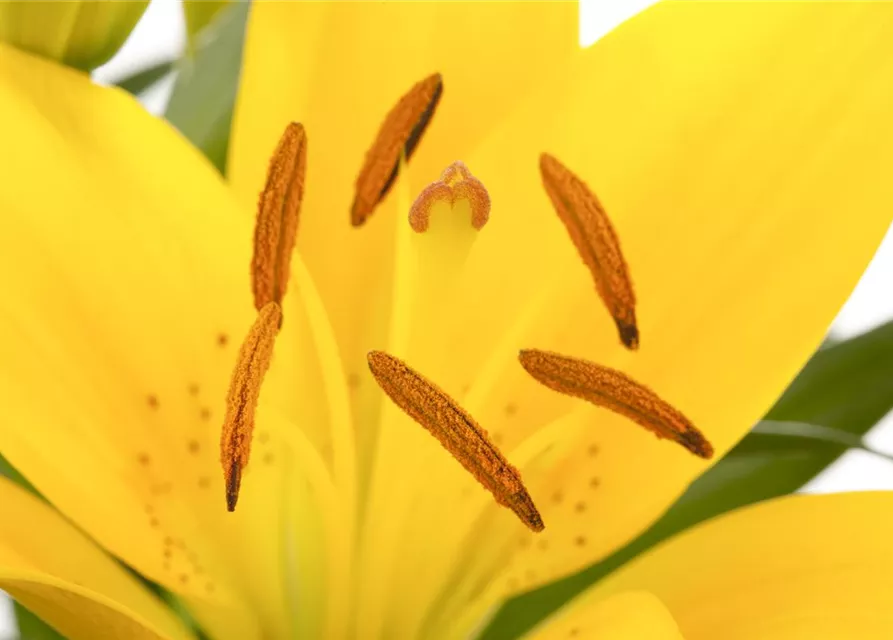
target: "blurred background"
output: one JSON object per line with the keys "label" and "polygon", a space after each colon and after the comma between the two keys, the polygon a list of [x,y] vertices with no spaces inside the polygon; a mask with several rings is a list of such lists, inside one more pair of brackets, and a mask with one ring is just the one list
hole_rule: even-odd
{"label": "blurred background", "polygon": [[[117,55],[93,74],[96,81],[103,84],[115,84],[138,75],[138,92],[130,85],[148,111],[176,121],[177,104],[170,103],[177,82],[178,74],[195,72],[196,55],[192,55],[175,64],[167,64],[181,59],[184,49],[189,46],[182,6],[179,0],[152,0],[142,19]],[[893,233],[888,232],[886,239],[849,300],[834,322],[829,337],[833,340],[844,340],[867,332],[893,320]],[[800,489],[806,492],[835,492],[857,490],[893,489],[893,463],[879,455],[858,449],[851,449]],[[629,0],[617,1],[581,0],[581,45],[591,44],[623,21],[651,4],[649,0]],[[877,452],[893,453],[893,412],[866,433],[864,444]],[[0,640],[17,638],[11,603],[0,590]],[[177,126],[194,141],[209,133],[200,128],[229,124],[225,105],[221,117],[204,123],[180,121]],[[213,50],[213,38],[220,38],[226,30],[225,26],[212,33],[203,33],[207,38],[199,44],[206,50]],[[214,91],[214,79],[210,76],[208,85],[202,80],[193,80],[199,91]],[[202,69],[207,75],[214,76],[214,65]],[[211,158],[216,151],[206,149]]]}

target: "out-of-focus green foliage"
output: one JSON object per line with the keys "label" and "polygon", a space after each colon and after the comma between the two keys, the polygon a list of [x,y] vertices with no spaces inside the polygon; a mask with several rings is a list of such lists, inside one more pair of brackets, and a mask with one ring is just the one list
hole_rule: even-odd
{"label": "out-of-focus green foliage", "polygon": [[115,83],[116,86],[134,95],[138,95],[153,85],[160,80],[174,69],[174,61],[164,61],[144,69]]}
{"label": "out-of-focus green foliage", "polygon": [[719,462],[697,480],[663,517],[637,539],[599,563],[574,576],[512,600],[497,615],[480,640],[505,640],[518,637],[587,587],[669,536],[729,510],[796,491],[850,448],[861,446],[861,437],[893,408],[893,321],[861,336],[829,345],[817,352],[761,423]]}
{"label": "out-of-focus green foliage", "polygon": [[49,626],[35,615],[16,602],[14,604],[14,612],[19,632],[19,638],[22,640],[65,640],[65,637],[60,634]]}
{"label": "out-of-focus green foliage", "polygon": [[119,49],[142,16],[148,4],[148,0],[117,2],[90,0],[71,0],[63,2],[29,1],[0,2],[0,40],[36,54],[55,60],[76,68],[89,71],[108,61]]}
{"label": "out-of-focus green foliage", "polygon": [[249,9],[249,2],[237,2],[219,11],[214,22],[202,32],[201,44],[192,57],[183,60],[165,117],[178,129],[223,173],[225,169],[231,122],[239,81],[245,27]]}
{"label": "out-of-focus green foliage", "polygon": [[187,40],[187,54],[192,56],[199,46],[203,31],[212,24],[222,11],[231,4],[229,0],[182,0],[186,26]]}

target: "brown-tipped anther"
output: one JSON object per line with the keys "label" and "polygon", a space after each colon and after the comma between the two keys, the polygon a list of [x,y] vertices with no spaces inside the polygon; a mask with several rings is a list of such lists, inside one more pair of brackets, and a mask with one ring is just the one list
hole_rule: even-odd
{"label": "brown-tipped anther", "polygon": [[275,302],[269,302],[260,311],[241,347],[228,392],[226,411],[221,436],[221,458],[228,511],[234,510],[238,497],[242,473],[248,465],[257,404],[263,380],[271,361],[275,340],[282,317],[281,307]]}
{"label": "brown-tipped anther", "polygon": [[292,253],[295,245],[306,170],[306,136],[303,125],[291,122],[286,128],[271,159],[264,188],[259,200],[254,239],[254,248],[251,266],[252,284],[255,306],[258,311],[270,302],[281,303],[287,287]]}
{"label": "brown-tipped anther", "polygon": [[637,349],[639,342],[635,316],[635,297],[629,270],[622,253],[617,235],[602,205],[587,185],[554,157],[545,153],[540,156],[540,168],[544,187],[559,217],[565,226],[582,259],[590,271],[598,294],[617,324],[622,343],[631,350]]}
{"label": "brown-tipped anther", "polygon": [[523,483],[519,472],[508,462],[489,438],[486,432],[454,400],[399,359],[380,351],[373,351],[368,354],[369,367],[378,384],[397,406],[432,434],[495,498],[498,503],[510,509],[532,530],[538,532],[544,529],[543,521]]}
{"label": "brown-tipped anther", "polygon": [[397,179],[402,155],[408,161],[413,154],[432,119],[443,92],[443,81],[440,73],[435,73],[414,85],[398,102],[386,116],[371,147],[367,152],[365,160],[357,179],[354,199],[351,211],[351,223],[355,226],[361,226],[385,197]]}
{"label": "brown-tipped anther", "polygon": [[226,496],[227,510],[234,513],[238,500],[239,492],[241,484],[242,467],[240,463],[237,459],[232,459],[230,466],[230,472],[226,482]]}
{"label": "brown-tipped anther", "polygon": [[432,206],[439,201],[452,205],[461,200],[467,200],[471,210],[471,226],[478,231],[488,222],[491,203],[489,194],[483,184],[472,175],[464,163],[456,161],[444,170],[439,180],[426,187],[415,200],[409,212],[409,221],[413,230],[420,233],[428,230]]}
{"label": "brown-tipped anther", "polygon": [[631,325],[625,321],[615,317],[615,322],[622,342],[629,350],[637,350],[639,345],[639,339],[638,330],[634,319]]}
{"label": "brown-tipped anther", "polygon": [[539,382],[555,391],[582,399],[598,406],[604,407],[624,416],[655,433],[658,437],[673,440],[694,454],[706,459],[712,458],[713,447],[699,430],[680,412],[658,396],[655,392],[618,371],[589,362],[554,353],[537,350],[522,350],[519,359],[525,370]]}

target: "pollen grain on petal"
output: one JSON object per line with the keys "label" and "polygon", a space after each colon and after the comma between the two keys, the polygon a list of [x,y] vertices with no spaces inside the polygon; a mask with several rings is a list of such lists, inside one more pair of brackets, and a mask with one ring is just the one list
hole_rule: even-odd
{"label": "pollen grain on petal", "polygon": [[678,410],[658,396],[655,392],[618,371],[586,361],[540,350],[522,350],[519,357],[521,364],[532,377],[554,391],[582,399],[620,414],[655,433],[658,437],[673,440],[694,454],[706,459],[712,458],[714,448],[696,426]]}
{"label": "pollen grain on petal", "polygon": [[583,181],[552,156],[544,153],[540,158],[540,168],[544,187],[559,217],[565,226],[581,257],[591,273],[598,293],[616,323],[621,341],[628,349],[634,350],[638,348],[639,338],[635,312],[636,301],[628,266],[622,254],[618,237],[603,207],[595,195]]}
{"label": "pollen grain on petal", "polygon": [[384,352],[374,351],[368,354],[369,367],[377,382],[396,405],[433,435],[495,498],[498,503],[510,509],[533,531],[543,531],[543,521],[518,472],[505,458],[489,438],[485,430],[449,396],[402,361]]}
{"label": "pollen grain on petal", "polygon": [[394,184],[398,176],[401,156],[405,156],[407,161],[411,158],[432,119],[443,92],[443,80],[438,72],[417,83],[403,96],[386,116],[371,147],[368,151],[363,165],[357,178],[355,196],[351,212],[352,226],[362,226]]}
{"label": "pollen grain on petal", "polygon": [[489,194],[482,182],[473,176],[464,163],[458,160],[445,169],[439,180],[431,184],[423,190],[412,205],[409,215],[409,221],[413,230],[420,233],[428,230],[432,206],[437,202],[445,202],[451,205],[463,199],[468,201],[471,211],[471,226],[478,231],[488,222],[491,203]]}
{"label": "pollen grain on petal", "polygon": [[223,468],[227,507],[229,511],[234,511],[237,501],[243,472],[249,461],[256,409],[262,383],[271,361],[275,340],[282,317],[281,309],[276,302],[270,302],[262,308],[241,347],[228,392],[226,411],[221,436],[221,463]]}
{"label": "pollen grain on petal", "polygon": [[271,159],[264,189],[260,196],[254,238],[254,249],[251,266],[252,284],[255,306],[258,311],[271,301],[280,304],[286,291],[292,254],[296,239],[300,209],[303,196],[306,167],[306,136],[303,125],[291,122],[286,128]]}

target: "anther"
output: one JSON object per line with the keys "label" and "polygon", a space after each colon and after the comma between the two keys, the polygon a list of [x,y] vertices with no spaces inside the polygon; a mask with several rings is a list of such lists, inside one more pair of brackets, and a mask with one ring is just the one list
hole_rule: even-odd
{"label": "anther", "polygon": [[519,473],[504,457],[475,420],[444,392],[400,360],[383,352],[373,351],[368,354],[369,367],[378,383],[395,404],[432,434],[495,498],[498,503],[510,509],[533,531],[541,531],[545,528],[541,517],[523,483]]}
{"label": "anther", "polygon": [[639,337],[635,313],[636,301],[628,268],[621,251],[617,235],[601,203],[584,182],[553,157],[543,153],[540,158],[540,168],[544,187],[559,217],[564,224],[581,257],[591,273],[598,293],[614,320],[622,343],[631,350],[638,349]]}
{"label": "anther", "polygon": [[491,203],[489,195],[483,184],[472,175],[464,163],[458,160],[445,169],[439,180],[431,184],[423,190],[412,205],[409,215],[410,224],[413,230],[420,233],[428,230],[431,208],[436,202],[444,202],[452,205],[461,200],[467,200],[472,213],[471,225],[479,231],[488,221]]}
{"label": "anther", "polygon": [[297,123],[290,123],[286,128],[271,159],[264,189],[260,197],[256,222],[251,270],[255,306],[258,311],[271,301],[280,304],[286,291],[292,253],[296,240],[300,208],[303,195],[306,166],[306,136],[303,126]]}
{"label": "anther", "polygon": [[263,307],[241,347],[228,392],[226,411],[221,437],[221,463],[223,468],[228,511],[233,511],[237,503],[243,469],[248,465],[254,425],[255,412],[263,379],[269,367],[272,355],[275,339],[282,316],[280,307],[275,301]]}
{"label": "anther", "polygon": [[539,350],[522,350],[519,359],[524,369],[539,382],[555,391],[582,399],[620,414],[655,433],[658,437],[672,440],[683,446],[696,455],[708,459],[713,456],[713,448],[702,433],[681,413],[651,390],[618,371],[589,362]]}
{"label": "anther", "polygon": [[398,177],[401,154],[409,161],[433,117],[443,91],[443,82],[440,73],[435,73],[414,85],[386,116],[371,147],[367,153],[356,183],[355,196],[351,212],[351,221],[354,226],[361,226],[387,194]]}

